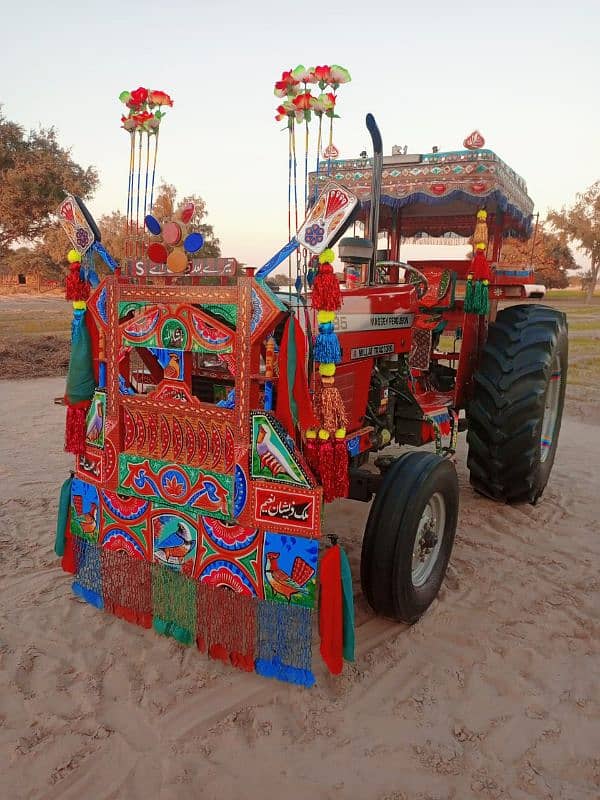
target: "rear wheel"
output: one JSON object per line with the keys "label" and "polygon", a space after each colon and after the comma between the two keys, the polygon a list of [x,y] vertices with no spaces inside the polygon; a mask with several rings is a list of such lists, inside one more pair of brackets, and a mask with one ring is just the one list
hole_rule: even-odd
{"label": "rear wheel", "polygon": [[361,581],[363,592],[375,613],[403,622],[414,623],[423,615],[437,595],[444,577],[455,537],[458,509],[458,484],[455,469],[451,463],[430,452],[411,452],[403,455],[390,467],[373,502],[364,535],[361,560]]}
{"label": "rear wheel", "polygon": [[468,465],[471,483],[476,490],[495,499],[510,502],[536,502],[545,489],[554,461],[563,412],[568,360],[568,333],[566,316],[552,308],[539,305],[519,305],[499,311],[495,323],[491,324],[478,371],[474,375],[474,396],[468,410]]}

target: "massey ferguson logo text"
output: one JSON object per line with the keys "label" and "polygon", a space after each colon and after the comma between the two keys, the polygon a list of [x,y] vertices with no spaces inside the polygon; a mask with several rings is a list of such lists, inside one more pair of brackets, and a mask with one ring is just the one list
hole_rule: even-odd
{"label": "massey ferguson logo text", "polygon": [[360,313],[342,313],[336,318],[335,325],[336,332],[345,332],[375,330],[398,329],[410,328],[413,324],[414,314],[382,314]]}
{"label": "massey ferguson logo text", "polygon": [[401,315],[391,314],[389,315],[371,315],[371,327],[376,328],[388,329],[391,328],[402,328],[409,327],[412,323],[412,315]]}

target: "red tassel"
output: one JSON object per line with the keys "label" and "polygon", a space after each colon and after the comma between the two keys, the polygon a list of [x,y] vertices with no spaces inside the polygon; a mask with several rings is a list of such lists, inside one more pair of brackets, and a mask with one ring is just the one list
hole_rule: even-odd
{"label": "red tassel", "polygon": [[340,286],[339,282],[333,271],[332,265],[326,263],[321,265],[313,283],[311,299],[312,307],[318,310],[334,311],[340,309],[342,304]]}
{"label": "red tassel", "polygon": [[487,259],[483,250],[477,250],[473,259],[471,267],[471,271],[476,281],[490,280],[490,268]]}
{"label": "red tassel", "polygon": [[320,650],[323,660],[332,674],[341,674],[343,666],[343,613],[340,550],[338,545],[334,545],[326,552],[321,561],[320,578],[320,585],[321,589],[319,606]]}
{"label": "red tassel", "polygon": [[316,438],[308,438],[305,440],[304,455],[308,464],[317,479],[319,475],[319,447]]}
{"label": "red tassel", "polygon": [[75,574],[77,570],[74,541],[70,531],[70,511],[69,511],[65,533],[65,540],[64,551],[61,562],[61,566],[64,572],[71,574]]}
{"label": "red tassel", "polygon": [[319,449],[319,463],[318,470],[323,488],[324,502],[331,502],[337,497],[335,482],[334,455],[334,450],[332,442],[328,439],[320,442]]}
{"label": "red tassel", "polygon": [[88,283],[80,279],[80,270],[81,266],[79,262],[70,264],[70,272],[67,276],[65,282],[65,298],[72,301],[87,300],[90,293],[90,288]]}
{"label": "red tassel", "polygon": [[347,446],[345,437],[343,438],[335,438],[333,446],[334,448],[334,469],[336,496],[341,498],[348,496],[349,490],[348,465],[349,460]]}
{"label": "red tassel", "polygon": [[86,418],[90,403],[88,400],[82,402],[67,406],[67,411],[65,435],[65,451],[78,455],[82,455],[85,453],[86,435]]}

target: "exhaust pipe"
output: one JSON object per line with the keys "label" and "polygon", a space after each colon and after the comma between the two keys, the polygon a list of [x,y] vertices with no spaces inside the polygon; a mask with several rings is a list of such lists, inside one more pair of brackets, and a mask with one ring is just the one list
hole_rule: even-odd
{"label": "exhaust pipe", "polygon": [[381,191],[383,161],[382,142],[381,134],[374,117],[370,112],[366,116],[366,125],[372,140],[373,152],[372,184],[371,189],[369,227],[369,236],[373,244],[373,249],[370,261],[369,270],[369,285],[373,284],[375,275],[375,267],[377,255],[379,224],[379,211]]}

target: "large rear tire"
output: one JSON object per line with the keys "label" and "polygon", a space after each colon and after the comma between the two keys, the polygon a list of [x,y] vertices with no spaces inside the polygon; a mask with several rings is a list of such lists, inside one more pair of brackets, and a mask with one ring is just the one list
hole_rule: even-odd
{"label": "large rear tire", "polygon": [[468,465],[471,483],[477,491],[494,499],[507,502],[536,502],[546,487],[554,461],[563,412],[568,360],[568,332],[566,315],[543,305],[518,305],[499,311],[495,323],[490,325],[479,368],[474,377],[474,395],[468,409]]}
{"label": "large rear tire", "polygon": [[410,452],[401,456],[388,470],[372,505],[364,535],[361,560],[361,582],[363,591],[370,605],[377,614],[407,623],[414,623],[425,613],[437,595],[445,575],[453,544],[457,525],[459,491],[455,468],[449,461],[429,452]]}

